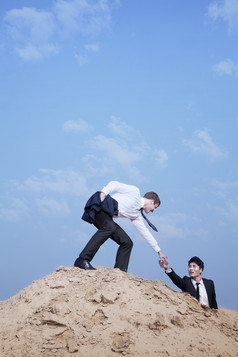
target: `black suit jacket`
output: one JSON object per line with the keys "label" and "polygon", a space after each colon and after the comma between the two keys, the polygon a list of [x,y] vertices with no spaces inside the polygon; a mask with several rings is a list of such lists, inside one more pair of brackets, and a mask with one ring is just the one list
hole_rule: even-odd
{"label": "black suit jacket", "polygon": [[[190,293],[194,298],[195,296],[195,289],[190,277],[186,276],[182,278],[179,276],[172,270],[170,273],[166,273],[176,286],[182,290],[182,291]],[[218,306],[216,301],[216,297],[214,283],[213,281],[208,279],[202,278],[207,294],[210,307],[218,310]]]}
{"label": "black suit jacket", "polygon": [[108,194],[103,201],[101,203],[100,196],[101,191],[98,191],[90,197],[85,206],[84,211],[82,218],[84,220],[92,224],[95,222],[95,214],[98,212],[103,211],[110,215],[111,217],[119,215],[118,214],[118,202],[114,199]]}

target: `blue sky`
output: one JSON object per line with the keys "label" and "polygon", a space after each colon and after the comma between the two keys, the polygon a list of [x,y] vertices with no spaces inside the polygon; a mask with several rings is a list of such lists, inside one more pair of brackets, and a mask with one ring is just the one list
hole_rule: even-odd
{"label": "blue sky", "polygon": [[[238,60],[237,51],[238,29],[238,0],[232,0],[128,0],[59,0],[51,1],[10,0],[0,3],[0,146],[1,173],[0,178],[0,221],[1,229],[0,252],[0,300],[6,299],[36,280],[50,273],[61,265],[72,266],[76,258],[95,230],[93,226],[81,220],[84,205],[90,195],[113,179],[138,186],[142,194],[152,190],[159,194],[162,204],[150,217],[160,231],[154,235],[174,270],[182,276],[187,274],[187,262],[191,256],[198,255],[205,263],[204,277],[212,278],[215,283],[219,307],[237,309],[238,183],[237,166],[238,100]],[[158,264],[158,256],[139,235],[128,220],[118,221],[134,241],[134,245],[128,272],[146,279],[159,279],[174,288]],[[103,245],[93,261],[93,265],[113,267],[117,246],[110,240]]]}

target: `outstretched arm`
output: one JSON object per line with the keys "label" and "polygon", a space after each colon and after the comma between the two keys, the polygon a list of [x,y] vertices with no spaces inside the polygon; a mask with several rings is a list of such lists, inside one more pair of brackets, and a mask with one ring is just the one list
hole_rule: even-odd
{"label": "outstretched arm", "polygon": [[185,291],[186,285],[185,281],[172,270],[169,266],[168,260],[165,259],[165,260],[160,259],[159,262],[160,265],[163,269],[164,267],[165,272],[168,276],[173,282],[174,284],[182,290]]}

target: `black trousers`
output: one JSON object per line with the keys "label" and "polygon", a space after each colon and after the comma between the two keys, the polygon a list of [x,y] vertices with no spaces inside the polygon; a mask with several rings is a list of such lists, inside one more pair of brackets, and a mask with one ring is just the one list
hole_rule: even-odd
{"label": "black trousers", "polygon": [[115,265],[114,268],[118,268],[123,271],[127,271],[131,252],[133,246],[133,242],[124,230],[117,224],[113,221],[112,217],[103,211],[99,211],[96,215],[94,224],[98,230],[92,237],[87,244],[83,250],[80,254],[80,257],[89,261],[90,262],[93,258],[102,244],[109,238],[116,242],[119,246],[116,257]]}

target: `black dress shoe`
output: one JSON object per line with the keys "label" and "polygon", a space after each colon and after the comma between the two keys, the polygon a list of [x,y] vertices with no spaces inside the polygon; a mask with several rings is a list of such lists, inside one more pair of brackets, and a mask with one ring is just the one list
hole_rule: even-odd
{"label": "black dress shoe", "polygon": [[74,266],[85,270],[96,270],[88,261],[80,257],[78,258],[77,258],[74,264]]}

